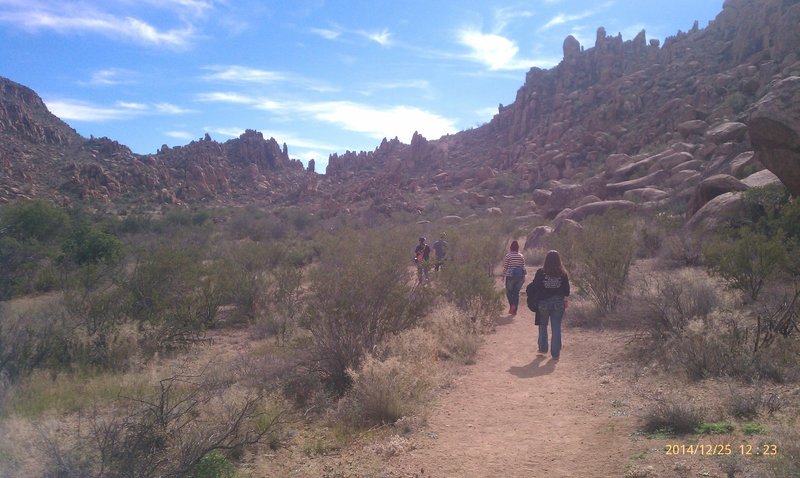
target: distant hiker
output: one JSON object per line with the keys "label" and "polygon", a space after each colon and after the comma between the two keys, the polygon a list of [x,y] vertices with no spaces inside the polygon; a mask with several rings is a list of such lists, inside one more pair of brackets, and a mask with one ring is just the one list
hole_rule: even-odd
{"label": "distant hiker", "polygon": [[510,251],[505,256],[503,262],[503,275],[505,279],[506,292],[509,305],[509,315],[515,315],[518,308],[520,290],[524,282],[526,273],[524,256],[519,251],[519,244],[515,239],[510,246]]}
{"label": "distant hiker", "polygon": [[420,284],[423,280],[428,280],[428,272],[431,248],[426,242],[426,237],[420,237],[418,245],[415,247],[414,256],[414,261],[417,266],[417,271],[418,281]]}
{"label": "distant hiker", "polygon": [[443,267],[448,246],[448,244],[445,239],[447,234],[441,233],[439,240],[433,243],[434,259],[434,270],[437,272]]}
{"label": "distant hiker", "polygon": [[538,352],[545,355],[548,351],[548,324],[552,324],[552,336],[550,352],[553,359],[558,361],[562,347],[561,334],[561,323],[567,304],[567,298],[570,294],[570,288],[568,275],[562,263],[559,253],[552,249],[546,255],[543,267],[537,270],[533,280],[526,290],[529,295],[533,294],[538,301],[538,310],[537,314],[539,330],[538,341]]}

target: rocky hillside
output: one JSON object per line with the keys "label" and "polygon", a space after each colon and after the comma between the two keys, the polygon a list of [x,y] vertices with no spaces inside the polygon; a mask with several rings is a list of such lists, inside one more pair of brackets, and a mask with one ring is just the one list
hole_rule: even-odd
{"label": "rocky hillside", "polygon": [[155,205],[163,203],[192,203],[206,201],[234,203],[258,199],[273,203],[275,195],[281,196],[277,201],[284,202],[304,187],[311,172],[306,173],[300,161],[290,159],[286,145],[280,146],[274,138],[266,139],[259,132],[248,130],[238,138],[221,144],[208,137],[181,147],[170,148],[165,146],[155,155],[136,155],[127,147],[107,138],[84,138],[48,111],[39,96],[29,88],[0,77],[0,203],[17,198],[46,197],[65,203],[78,200],[100,203],[127,201]]}
{"label": "rocky hillside", "polygon": [[669,201],[686,203],[690,216],[717,195],[776,180],[767,172],[740,182],[766,165],[779,176],[795,195],[800,194],[800,121],[798,117],[800,70],[800,2],[779,0],[728,0],[719,16],[703,30],[696,23],[690,31],[667,39],[662,47],[656,39],[646,43],[644,31],[628,42],[599,28],[594,48],[585,49],[571,36],[564,41],[564,60],[552,70],[531,69],[513,104],[501,107],[489,124],[432,142],[418,136],[408,146],[386,141],[376,151],[332,157],[327,172],[344,186],[359,171],[379,172],[421,185],[450,188],[469,187],[473,192],[461,196],[473,205],[490,204],[498,193],[529,196],[550,217],[591,200],[621,199],[616,206]]}
{"label": "rocky hillside", "polygon": [[49,196],[67,201],[78,199],[112,202],[128,199],[147,204],[200,202],[235,204],[258,202],[286,204],[306,203],[333,213],[345,210],[370,210],[389,215],[398,210],[422,210],[436,200],[446,200],[484,212],[502,213],[502,201],[522,198],[544,216],[575,220],[608,208],[684,207],[697,224],[735,205],[739,190],[780,180],[796,195],[800,193],[800,32],[800,0],[727,0],[721,13],[704,29],[697,25],[664,41],[647,41],[644,31],[628,42],[599,28],[594,46],[588,49],[571,36],[564,40],[562,62],[552,70],[531,69],[511,106],[500,106],[493,120],[481,127],[430,141],[416,133],[410,144],[385,139],[375,151],[332,155],[325,176],[304,169],[299,162],[291,160],[285,147],[253,130],[223,144],[207,139],[142,157],[110,139],[84,139],[48,112],[35,92],[0,78],[0,202],[22,196]]}

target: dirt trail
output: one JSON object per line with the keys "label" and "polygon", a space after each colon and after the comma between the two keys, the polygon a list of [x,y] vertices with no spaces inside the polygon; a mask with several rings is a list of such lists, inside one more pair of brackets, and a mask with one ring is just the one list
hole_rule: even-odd
{"label": "dirt trail", "polygon": [[625,342],[613,333],[569,327],[568,309],[563,336],[564,347],[559,362],[536,354],[536,332],[531,313],[526,309],[513,318],[502,318],[496,332],[488,337],[477,361],[439,400],[417,442],[418,448],[398,458],[390,467],[403,476],[439,477],[622,477],[633,453],[629,436],[635,429],[635,421],[629,416],[615,416],[615,400],[624,395],[623,386],[610,371],[615,357]]}

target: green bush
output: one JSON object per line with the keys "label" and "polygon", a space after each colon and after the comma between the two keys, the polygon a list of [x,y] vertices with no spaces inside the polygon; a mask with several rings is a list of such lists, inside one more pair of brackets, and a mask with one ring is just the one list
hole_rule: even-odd
{"label": "green bush", "polygon": [[195,466],[191,476],[194,478],[236,478],[238,475],[235,467],[221,452],[214,450],[203,456]]}
{"label": "green bush", "polygon": [[485,234],[485,228],[479,229],[461,229],[448,236],[447,262],[436,278],[436,284],[445,298],[468,316],[473,322],[492,324],[502,305],[502,292],[497,290],[492,272],[494,268],[503,257],[503,244],[494,236]]}
{"label": "green bush", "polygon": [[704,249],[705,262],[710,272],[721,277],[733,288],[741,291],[747,295],[751,301],[756,301],[765,283],[777,277],[781,271],[786,258],[785,237],[781,234],[769,236],[762,233],[753,231],[748,228],[744,228],[738,231],[738,237],[719,237],[708,243]]}
{"label": "green bush", "polygon": [[70,221],[67,213],[62,209],[42,200],[17,201],[0,210],[0,232],[21,241],[34,240],[41,243],[56,241],[65,234]]}
{"label": "green bush", "polygon": [[610,211],[603,215],[590,217],[582,223],[582,228],[568,235],[554,237],[553,246],[560,251],[570,270],[571,281],[595,303],[601,313],[606,314],[615,307],[626,291],[629,272],[637,247],[633,222],[617,212]]}
{"label": "green bush", "polygon": [[432,305],[432,295],[426,286],[418,289],[413,295],[410,274],[409,245],[397,231],[360,233],[345,232],[323,238],[319,264],[311,278],[309,287],[310,297],[304,320],[312,336],[313,359],[328,385],[336,392],[342,393],[351,384],[347,369],[358,369],[364,355],[373,350],[389,335],[414,326]]}

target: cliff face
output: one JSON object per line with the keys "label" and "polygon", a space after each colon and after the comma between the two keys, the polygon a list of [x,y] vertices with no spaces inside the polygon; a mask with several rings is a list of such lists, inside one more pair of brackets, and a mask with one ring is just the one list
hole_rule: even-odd
{"label": "cliff face", "polygon": [[[690,212],[698,211],[719,192],[721,184],[741,189],[731,178],[701,183],[721,173],[739,180],[767,165],[788,185],[796,181],[797,136],[796,101],[798,82],[788,80],[800,75],[800,0],[727,0],[721,13],[704,29],[697,25],[666,40],[663,46],[641,33],[627,42],[599,27],[594,46],[587,49],[571,36],[563,41],[563,61],[552,70],[530,69],[512,105],[500,106],[492,121],[480,127],[431,141],[416,133],[409,144],[386,139],[373,151],[331,155],[325,177],[304,170],[277,141],[253,130],[222,144],[207,138],[145,156],[133,155],[128,148],[106,138],[85,140],[48,112],[34,91],[0,78],[0,172],[0,200],[33,195],[112,201],[119,197],[148,202],[285,203],[307,202],[334,213],[361,204],[387,214],[399,209],[413,211],[440,192],[452,191],[454,201],[476,207],[490,204],[503,194],[527,197],[548,215],[556,215],[588,198],[657,203],[669,200],[691,202]],[[772,137],[778,124],[781,138]]]}

